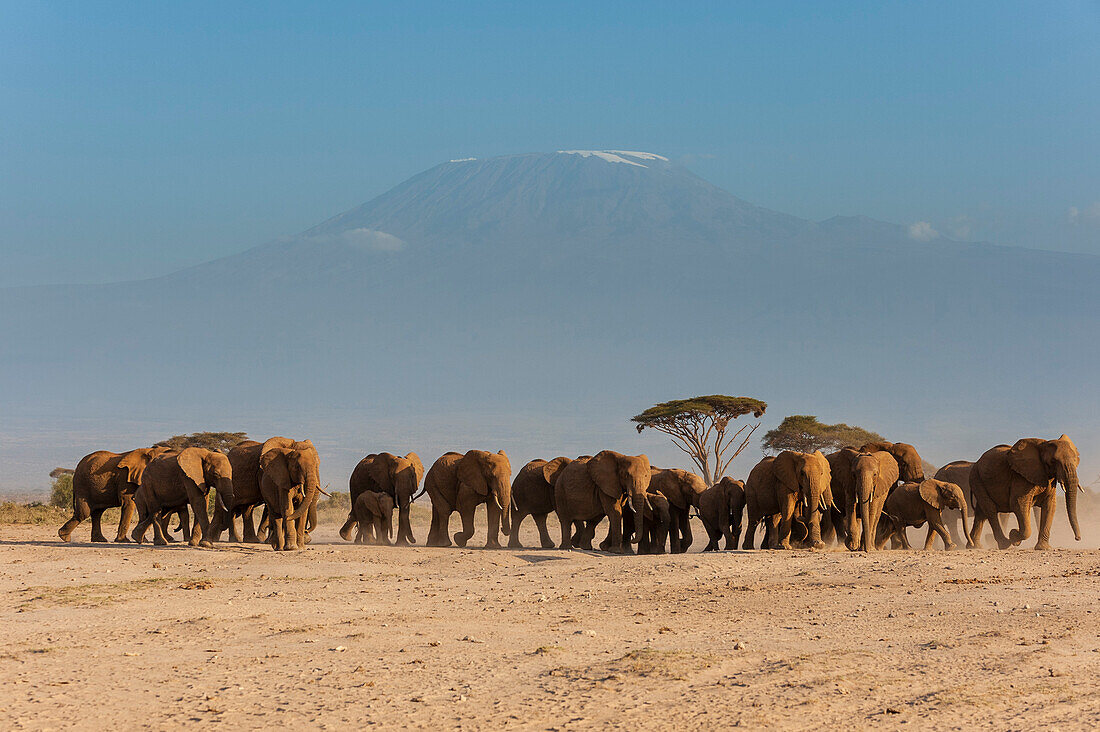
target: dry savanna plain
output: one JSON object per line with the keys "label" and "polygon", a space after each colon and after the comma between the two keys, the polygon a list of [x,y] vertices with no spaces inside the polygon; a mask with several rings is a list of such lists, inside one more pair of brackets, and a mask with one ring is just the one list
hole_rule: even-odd
{"label": "dry savanna plain", "polygon": [[[80,526],[71,545],[61,544],[52,525],[0,527],[0,590],[3,594],[0,714],[5,729],[345,728],[476,729],[910,729],[1083,730],[1100,728],[1100,555],[1096,522],[1089,520],[1084,543],[1053,550],[888,551],[867,555],[838,550],[699,553],[701,536],[689,555],[620,557],[582,551],[372,547],[341,542],[332,523],[320,527],[307,550],[277,554],[265,545],[222,544],[211,550],[88,543],[88,524]],[[417,507],[415,534],[426,537],[426,511]],[[530,520],[523,527],[524,544],[538,545]],[[1056,547],[1075,544],[1058,532]]]}

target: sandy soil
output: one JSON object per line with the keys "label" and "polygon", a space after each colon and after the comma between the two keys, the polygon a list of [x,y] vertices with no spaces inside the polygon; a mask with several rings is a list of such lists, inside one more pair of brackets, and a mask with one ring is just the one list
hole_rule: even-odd
{"label": "sandy soil", "polygon": [[263,545],[223,545],[214,550],[58,543],[52,527],[0,527],[0,634],[0,715],[7,729],[230,727],[246,729],[293,724],[301,728],[530,729],[747,727],[897,729],[1096,729],[1100,724],[1100,554],[1096,550],[847,553],[794,551],[617,557],[581,552],[364,547],[345,544],[326,526],[305,552],[276,554]]}

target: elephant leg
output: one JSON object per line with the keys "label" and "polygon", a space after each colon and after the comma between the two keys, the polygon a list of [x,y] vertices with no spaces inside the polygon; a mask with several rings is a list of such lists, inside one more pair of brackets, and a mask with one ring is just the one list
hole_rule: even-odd
{"label": "elephant leg", "polygon": [[488,548],[499,549],[501,546],[499,539],[500,524],[503,510],[497,506],[495,500],[491,498],[486,503],[487,525],[487,537],[485,547]]}
{"label": "elephant leg", "polygon": [[796,507],[796,496],[793,494],[788,494],[780,500],[780,517],[777,538],[779,547],[788,550],[792,548],[790,543],[793,524],[794,515]]}
{"label": "elephant leg", "polygon": [[444,506],[437,502],[433,502],[432,533],[429,538],[429,545],[442,547],[451,546],[451,539],[449,535],[449,522],[451,510],[451,506]]}
{"label": "elephant leg", "polygon": [[929,536],[926,540],[926,549],[930,548],[933,532],[939,535],[944,544],[945,550],[953,550],[957,547],[943,521],[938,517],[934,517],[929,520]]}
{"label": "elephant leg", "polygon": [[546,523],[548,514],[532,515],[539,533],[541,547],[545,549],[553,548],[554,544],[548,532]]}
{"label": "elephant leg", "polygon": [[929,520],[927,532],[923,548],[924,551],[929,551],[933,549],[934,541],[936,533],[931,521]]}
{"label": "elephant leg", "polygon": [[73,516],[58,530],[58,535],[61,540],[67,542],[71,540],[72,533],[79,524],[90,517],[92,513],[87,499],[77,498],[73,502]]}
{"label": "elephant leg", "polygon": [[[207,547],[212,546],[209,535],[210,525],[207,509],[207,495],[199,493],[190,498],[190,506],[195,518],[195,524],[187,541],[192,547],[201,545]],[[181,507],[180,512],[180,517],[185,526],[186,507]]]}
{"label": "elephant leg", "polygon": [[230,541],[234,543],[239,543],[242,541],[241,534],[237,531],[236,514],[232,511],[227,511],[225,519],[227,521]]}
{"label": "elephant leg", "polygon": [[284,550],[284,535],[282,519],[277,517],[269,516],[269,521],[268,530],[270,543],[276,551],[280,551]]}
{"label": "elephant leg", "polygon": [[[951,511],[950,518],[949,520],[943,522],[948,531],[953,543],[957,545],[961,542],[960,535],[958,528],[958,523],[961,523],[961,514],[957,517],[954,515],[956,511]],[[964,528],[963,535],[965,532],[965,526]]]}
{"label": "elephant leg", "polygon": [[339,534],[343,540],[348,541],[352,540],[352,531],[358,527],[358,522],[353,511],[350,511],[345,522],[339,530]]}
{"label": "elephant leg", "polygon": [[398,519],[398,529],[396,543],[399,546],[408,546],[416,543],[411,527],[411,503],[398,507],[399,516]]}
{"label": "elephant leg", "polygon": [[127,495],[122,498],[121,512],[116,537],[114,541],[118,543],[126,543],[130,541],[128,534],[135,511],[134,497]]}
{"label": "elephant leg", "polygon": [[465,547],[467,543],[474,533],[474,524],[476,513],[476,507],[478,502],[476,498],[464,497],[460,496],[457,502],[458,511],[462,525],[462,530],[454,535],[453,539],[456,545],[460,547]]}
{"label": "elephant leg", "polygon": [[[148,522],[145,527],[142,528],[141,535],[145,533],[147,526],[151,524],[154,531],[154,545],[159,546],[164,546],[169,543],[164,526],[160,521],[156,520],[157,516],[156,513],[151,513]],[[134,532],[137,533],[137,528]],[[170,514],[168,518],[170,519]]]}
{"label": "elephant leg", "polygon": [[686,508],[679,512],[678,523],[678,529],[680,537],[679,553],[686,553],[689,549],[693,541],[693,537],[691,528],[689,510]]}
{"label": "elephant leg", "polygon": [[757,531],[758,525],[761,519],[760,515],[750,511],[747,516],[744,541],[742,545],[742,549],[747,550],[752,550],[754,546],[755,535]]}
{"label": "elephant leg", "polygon": [[558,516],[561,536],[561,541],[558,548],[564,550],[572,549],[572,540],[571,536],[572,530],[572,521],[568,518],[563,518],[559,512]]}
{"label": "elephant leg", "polygon": [[283,526],[284,540],[284,549],[287,551],[296,551],[300,546],[297,539],[298,529],[297,522],[306,520],[304,516],[300,519],[291,519],[287,516],[294,510],[292,505],[288,505],[284,517],[280,520]]}
{"label": "elephant leg", "polygon": [[715,527],[711,525],[705,518],[703,521],[704,529],[708,536],[708,543],[703,550],[704,552],[713,551],[717,551],[719,548],[719,540],[723,534]]}
{"label": "elephant leg", "polygon": [[102,532],[102,516],[106,509],[102,508],[92,509],[90,517],[92,524],[91,542],[105,543],[109,541]]}
{"label": "elephant leg", "polygon": [[629,545],[623,543],[622,522],[622,509],[618,499],[606,495],[601,491],[599,497],[603,510],[609,521],[609,550],[614,553],[621,553],[630,554],[634,552]]}
{"label": "elephant leg", "polygon": [[975,515],[981,517],[975,519],[972,535],[972,540],[976,543],[980,538],[983,520],[988,522],[999,549],[1006,549],[1013,543],[1005,534],[1000,520],[998,507],[988,495],[980,494],[975,491],[971,493],[975,503]]}
{"label": "elephant leg", "polygon": [[263,543],[263,538],[258,536],[254,519],[255,504],[244,509],[241,515],[242,521],[243,541],[246,543]]}
{"label": "elephant leg", "polygon": [[1056,489],[1052,488],[1040,495],[1040,502],[1039,534],[1035,548],[1037,550],[1045,550],[1051,548],[1049,540],[1056,503]]}
{"label": "elephant leg", "polygon": [[512,507],[511,512],[511,525],[512,529],[507,546],[510,548],[524,548],[519,539],[519,530],[523,520],[527,514]]}
{"label": "elephant leg", "polygon": [[1009,539],[1013,545],[1017,545],[1030,537],[1032,529],[1031,524],[1031,518],[1032,502],[1025,497],[1016,501],[1013,511],[1017,519],[1018,525],[1018,529],[1009,531]]}

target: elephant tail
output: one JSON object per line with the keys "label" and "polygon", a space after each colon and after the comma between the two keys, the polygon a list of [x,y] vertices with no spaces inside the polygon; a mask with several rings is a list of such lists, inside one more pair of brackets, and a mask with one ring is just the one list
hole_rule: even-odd
{"label": "elephant tail", "polygon": [[420,497],[425,494],[427,490],[426,483],[418,492],[414,494],[410,500],[410,503],[414,502]]}

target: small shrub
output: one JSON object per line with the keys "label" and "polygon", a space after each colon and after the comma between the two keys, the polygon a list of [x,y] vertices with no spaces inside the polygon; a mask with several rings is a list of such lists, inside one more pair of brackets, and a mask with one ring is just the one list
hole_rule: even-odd
{"label": "small shrub", "polygon": [[61,508],[67,508],[72,506],[72,483],[73,475],[70,473],[63,473],[56,476],[51,483],[50,496],[48,502],[50,506]]}

